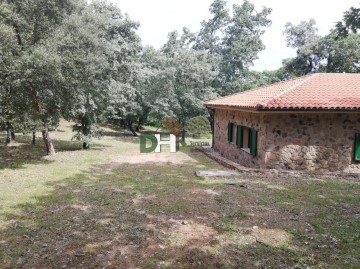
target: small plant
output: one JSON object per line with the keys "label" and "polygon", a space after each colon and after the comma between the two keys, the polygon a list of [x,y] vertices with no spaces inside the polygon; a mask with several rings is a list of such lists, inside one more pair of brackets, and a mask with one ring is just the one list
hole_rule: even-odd
{"label": "small plant", "polygon": [[248,213],[244,211],[239,210],[235,210],[234,213],[233,211],[231,215],[230,213],[230,217],[235,218],[242,219],[248,217]]}
{"label": "small plant", "polygon": [[219,204],[220,202],[220,204],[225,202],[225,200],[224,196],[220,195],[217,195],[216,194],[215,199]]}

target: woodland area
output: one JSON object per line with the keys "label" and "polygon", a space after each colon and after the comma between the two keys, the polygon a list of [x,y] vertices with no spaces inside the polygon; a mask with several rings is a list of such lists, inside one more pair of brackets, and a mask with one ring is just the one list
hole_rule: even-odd
{"label": "woodland area", "polygon": [[327,36],[319,36],[315,20],[303,21],[298,25],[287,23],[283,30],[288,46],[297,49],[296,58],[284,59],[282,68],[274,71],[255,72],[250,68],[264,47],[261,37],[271,23],[269,19],[271,8],[256,10],[253,4],[247,1],[228,9],[225,0],[214,0],[210,7],[211,19],[202,21],[199,33],[185,27],[182,33],[170,32],[167,41],[160,50],[142,45],[141,40],[135,31],[141,26],[122,12],[118,7],[105,1],[51,0],[21,1],[2,0],[0,4],[0,128],[7,131],[6,144],[16,139],[15,132],[33,133],[41,131],[48,156],[56,153],[50,137],[50,130],[56,129],[61,119],[75,122],[73,138],[83,142],[83,147],[88,148],[92,140],[101,136],[98,123],[111,122],[125,126],[135,134],[146,123],[160,124],[165,118],[174,118],[182,127],[183,139],[191,119],[198,116],[211,117],[203,105],[203,101],[313,72],[360,72],[360,36],[358,32],[360,25],[360,8],[354,7],[344,13]]}
{"label": "woodland area", "polygon": [[[342,18],[333,18],[333,28],[327,36],[319,36],[315,20],[284,24],[284,39],[289,47],[296,49],[296,57],[284,60],[279,70],[258,72],[251,69],[263,48],[262,36],[270,25],[271,9],[265,7],[258,11],[248,0],[229,8],[224,0],[214,0],[210,7],[210,19],[202,21],[200,30],[196,33],[185,27],[181,33],[169,32],[167,42],[159,49],[143,45],[137,31],[141,26],[116,6],[101,0],[0,0],[0,268],[111,268],[180,269],[297,268],[301,269],[346,268],[360,268],[360,185],[358,176],[342,174],[320,174],[270,169],[262,171],[251,170],[237,171],[228,169],[198,151],[196,147],[211,142],[211,112],[202,105],[206,100],[316,72],[360,72],[360,7],[354,7],[346,11]],[[139,152],[139,133],[156,133],[167,134],[171,126],[179,138],[191,144],[181,144],[177,152],[143,153]],[[198,171],[231,172],[229,177],[196,175]]]}

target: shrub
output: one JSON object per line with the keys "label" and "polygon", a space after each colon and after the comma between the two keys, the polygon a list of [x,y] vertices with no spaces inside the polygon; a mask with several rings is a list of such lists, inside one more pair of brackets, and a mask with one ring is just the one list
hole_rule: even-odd
{"label": "shrub", "polygon": [[191,119],[187,128],[189,132],[195,134],[193,135],[199,136],[202,134],[206,134],[210,132],[210,125],[209,121],[206,117],[202,116],[198,116]]}

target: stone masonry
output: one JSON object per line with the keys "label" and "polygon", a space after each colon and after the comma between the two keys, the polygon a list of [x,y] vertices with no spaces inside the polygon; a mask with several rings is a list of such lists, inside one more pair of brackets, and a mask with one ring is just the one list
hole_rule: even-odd
{"label": "stone masonry", "polygon": [[[264,115],[257,113],[243,112],[235,110],[219,110],[215,110],[214,127],[214,149],[226,158],[247,167],[254,168],[259,168],[265,158],[266,135],[266,128]],[[237,148],[234,136],[234,142],[230,143],[227,140],[227,130],[229,121],[236,125],[240,125],[252,128],[258,129],[258,140],[257,144],[258,148],[258,153],[256,157],[253,156],[241,149]]]}
{"label": "stone masonry", "polygon": [[[307,113],[295,112],[283,113],[251,112],[235,110],[216,109],[215,114],[215,138],[214,149],[225,157],[235,162],[248,167],[255,168],[259,168],[320,171],[334,171],[355,172],[360,171],[360,163],[353,160],[354,148],[354,138],[356,133],[360,133],[360,113]],[[227,127],[229,122],[239,125],[246,126],[258,130],[257,156],[254,157],[243,150],[236,147],[235,143],[229,143],[227,140]]]}

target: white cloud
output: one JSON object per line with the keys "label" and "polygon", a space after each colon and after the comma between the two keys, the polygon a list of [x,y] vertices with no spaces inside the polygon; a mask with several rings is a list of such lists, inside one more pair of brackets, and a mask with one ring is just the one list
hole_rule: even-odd
{"label": "white cloud", "polygon": [[[287,48],[285,43],[285,39],[282,33],[286,22],[298,23],[302,20],[308,20],[313,17],[316,21],[320,34],[327,34],[334,24],[342,18],[343,12],[347,10],[352,6],[358,6],[358,0],[343,0],[339,1],[317,0],[288,1],[282,0],[250,0],[259,10],[263,5],[273,9],[271,16],[272,26],[267,29],[263,37],[263,41],[267,48],[259,54],[259,58],[255,63],[254,70],[276,69],[281,66],[282,59],[291,57],[295,55],[294,50]],[[168,33],[174,30],[180,31],[185,26],[189,28],[193,31],[199,30],[201,21],[209,17],[208,7],[212,2],[212,0],[180,0],[176,1],[164,0],[110,0],[119,6],[123,12],[128,13],[132,19],[140,22],[141,26],[138,32],[142,39],[144,45],[151,45],[159,49],[166,42]],[[242,0],[229,0],[229,5],[234,3],[241,4]]]}

